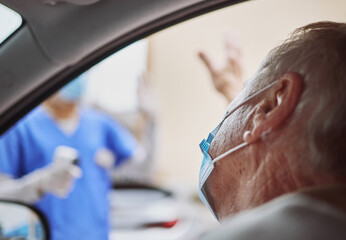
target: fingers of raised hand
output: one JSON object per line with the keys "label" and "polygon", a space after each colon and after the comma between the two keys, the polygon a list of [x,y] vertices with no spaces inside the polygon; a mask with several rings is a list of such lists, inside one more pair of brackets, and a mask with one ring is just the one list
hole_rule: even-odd
{"label": "fingers of raised hand", "polygon": [[217,71],[217,68],[215,62],[213,61],[208,53],[204,51],[199,51],[198,54],[199,57],[206,66],[210,72],[212,74],[210,75],[215,75]]}

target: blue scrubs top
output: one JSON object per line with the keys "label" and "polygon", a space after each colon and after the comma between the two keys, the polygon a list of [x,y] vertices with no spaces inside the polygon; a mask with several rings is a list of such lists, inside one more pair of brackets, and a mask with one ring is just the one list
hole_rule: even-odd
{"label": "blue scrubs top", "polygon": [[40,199],[36,204],[46,215],[50,224],[52,236],[52,240],[75,240],[79,239],[92,240],[103,240],[108,239],[109,225],[108,221],[109,215],[109,205],[107,197],[111,182],[106,170],[96,164],[95,155],[99,149],[106,148],[112,151],[116,157],[116,165],[120,164],[133,155],[136,144],[134,138],[120,125],[112,119],[100,113],[82,108],[79,125],[76,131],[70,136],[65,135],[58,127],[51,117],[39,106],[0,138],[0,171],[9,174],[15,178],[23,176],[52,162],[55,148],[60,145],[71,146],[79,151],[79,165],[83,172],[82,178],[75,180],[74,189],[66,199],[61,199],[49,194]]}

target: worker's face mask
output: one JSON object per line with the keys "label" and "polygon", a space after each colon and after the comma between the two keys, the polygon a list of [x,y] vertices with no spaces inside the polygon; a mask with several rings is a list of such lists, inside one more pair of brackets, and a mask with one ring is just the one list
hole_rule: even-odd
{"label": "worker's face mask", "polygon": [[81,98],[84,92],[86,87],[87,81],[86,77],[83,75],[81,75],[60,90],[59,92],[59,96],[63,101],[68,102],[78,102]]}
{"label": "worker's face mask", "polygon": [[212,141],[214,137],[227,117],[229,116],[238,109],[249,101],[274,85],[277,82],[275,81],[264,88],[258,92],[248,97],[239,104],[231,111],[227,111],[223,119],[219,125],[209,134],[207,139],[203,139],[199,146],[203,154],[203,158],[200,170],[199,177],[199,196],[202,201],[213,214],[218,221],[219,218],[214,207],[211,203],[212,202],[207,191],[206,186],[206,182],[211,173],[214,168],[214,164],[219,160],[236,151],[248,145],[248,143],[244,142],[222,154],[214,159],[212,159],[208,152]]}

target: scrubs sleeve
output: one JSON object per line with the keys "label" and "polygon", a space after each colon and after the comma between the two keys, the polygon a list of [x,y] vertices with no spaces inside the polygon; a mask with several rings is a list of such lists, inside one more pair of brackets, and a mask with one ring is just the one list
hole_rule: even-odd
{"label": "scrubs sleeve", "polygon": [[19,133],[19,129],[16,128],[18,127],[13,127],[0,137],[0,171],[1,173],[5,173],[14,178],[22,177],[21,176],[21,166],[20,162],[21,156],[21,151]]}
{"label": "scrubs sleeve", "polygon": [[111,150],[112,150],[116,157],[116,160],[115,165],[118,166],[124,162],[132,157],[134,153],[137,146],[136,140],[135,139],[127,129],[126,129],[117,122],[113,120],[109,121],[108,120],[107,133],[107,146]]}

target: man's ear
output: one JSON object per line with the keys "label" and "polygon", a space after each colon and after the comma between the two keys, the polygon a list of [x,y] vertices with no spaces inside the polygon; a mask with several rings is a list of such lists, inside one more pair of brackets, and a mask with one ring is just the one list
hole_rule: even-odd
{"label": "man's ear", "polygon": [[269,89],[270,93],[261,101],[257,104],[255,112],[253,119],[252,129],[245,132],[244,137],[244,141],[249,143],[257,141],[261,136],[270,131],[276,128],[282,124],[294,111],[298,103],[303,90],[304,84],[302,76],[296,73],[286,73],[280,77],[275,85]]}

